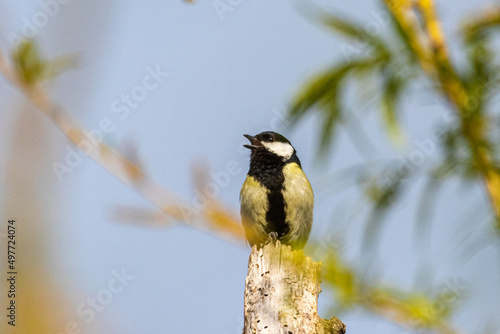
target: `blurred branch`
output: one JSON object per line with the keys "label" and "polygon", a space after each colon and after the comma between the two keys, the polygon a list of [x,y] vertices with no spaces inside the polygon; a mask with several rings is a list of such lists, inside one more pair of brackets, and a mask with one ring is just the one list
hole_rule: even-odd
{"label": "blurred branch", "polygon": [[448,52],[440,22],[439,21],[436,14],[433,0],[420,0],[417,4],[420,8],[423,15],[425,27],[432,47],[433,52],[436,58],[440,61],[449,65],[449,59]]}
{"label": "blurred branch", "polygon": [[484,31],[489,28],[496,27],[500,25],[500,7],[495,7],[491,8],[488,8],[488,10],[483,12],[468,20],[464,25],[462,30],[465,36],[477,36],[480,32]]}
{"label": "blurred branch", "polygon": [[140,208],[136,207],[132,207],[128,205],[120,205],[112,209],[110,219],[120,223],[121,224],[126,224],[144,227],[145,226],[155,228],[163,228],[166,226],[172,225],[176,223],[175,221],[160,211],[156,210]]}
{"label": "blurred branch", "polygon": [[[416,291],[407,292],[402,290],[380,285],[380,284],[357,273],[354,268],[342,260],[337,250],[330,248],[328,257],[323,261],[322,272],[322,278],[324,285],[331,287],[336,293],[340,309],[332,311],[337,312],[349,309],[358,305],[408,330],[431,330],[437,333],[446,334],[457,334],[462,333],[450,324],[449,317],[457,303],[461,299],[463,292],[460,285],[448,282],[443,289],[433,289],[439,292],[434,295],[426,294]],[[324,247],[324,245],[309,245],[309,247]]]}
{"label": "blurred branch", "polygon": [[391,0],[383,0],[386,6],[392,14],[393,23],[396,25],[396,29],[408,49],[415,55],[417,60],[425,71],[433,71],[431,63],[431,58],[430,51],[427,47],[421,40],[422,37],[418,30],[418,23],[416,17],[412,11],[412,7],[415,1],[411,0],[403,0],[399,1]]}
{"label": "blurred branch", "polygon": [[[467,91],[464,84],[450,60],[443,32],[436,14],[433,0],[422,0],[415,2],[422,15],[424,30],[420,33],[415,32],[416,25],[409,19],[410,15],[407,11],[413,11],[412,7],[408,6],[401,8],[396,8],[392,0],[384,0],[387,6],[402,29],[407,39],[411,41],[412,49],[415,55],[419,59],[423,69],[429,77],[437,82],[443,95],[447,97],[454,107],[460,120],[461,131],[469,146],[475,168],[483,180],[492,205],[493,210],[500,228],[500,171],[493,158],[492,152],[488,142],[487,129],[488,119],[483,110],[475,108],[473,101],[477,97],[473,96],[474,92]],[[428,54],[422,51],[430,48],[425,44],[425,40],[430,41],[431,57],[430,64]],[[427,38],[420,38],[420,34]]]}
{"label": "blurred branch", "polygon": [[[99,140],[93,149],[85,150],[86,154],[107,171],[125,185],[134,190],[144,198],[172,219],[182,222],[192,227],[205,231],[213,232],[222,237],[243,241],[243,231],[238,219],[231,213],[215,203],[211,203],[200,209],[196,208],[188,202],[184,201],[165,189],[148,176],[146,172],[136,163],[132,162],[114,149]],[[19,66],[11,66],[0,49],[0,73],[16,88],[41,112],[77,147],[87,140],[84,129],[75,118],[50,99],[49,95],[39,83],[41,77],[30,75],[30,68],[35,68],[38,73],[44,72],[38,67],[23,66],[21,72]],[[44,60],[37,58],[38,53],[30,53],[30,64],[45,64]],[[30,50],[36,50],[36,45],[32,42],[22,42],[31,43]],[[23,59],[13,59],[15,64],[23,63]],[[20,57],[20,52],[15,51],[14,56]]]}
{"label": "blurred branch", "polygon": [[390,320],[397,325],[401,325],[407,329],[414,330],[424,328],[429,329],[442,334],[459,334],[462,333],[447,322],[439,312],[433,311],[435,301],[424,295],[419,295],[415,293],[406,296],[402,298],[398,298],[392,294],[380,289],[372,289],[367,298],[363,303],[365,307],[373,312]]}

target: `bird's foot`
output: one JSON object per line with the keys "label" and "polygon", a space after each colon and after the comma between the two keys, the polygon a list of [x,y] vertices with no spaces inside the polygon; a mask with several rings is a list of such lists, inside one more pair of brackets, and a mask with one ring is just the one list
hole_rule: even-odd
{"label": "bird's foot", "polygon": [[278,233],[276,232],[270,232],[268,235],[268,239],[266,243],[271,243],[275,244],[278,239]]}

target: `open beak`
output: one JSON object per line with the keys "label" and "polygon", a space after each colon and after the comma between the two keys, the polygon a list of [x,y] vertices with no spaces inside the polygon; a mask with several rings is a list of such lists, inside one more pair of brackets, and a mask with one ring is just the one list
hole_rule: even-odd
{"label": "open beak", "polygon": [[256,139],[253,136],[245,134],[244,137],[245,137],[250,141],[251,145],[242,145],[245,147],[252,150],[255,150],[263,146],[261,142]]}

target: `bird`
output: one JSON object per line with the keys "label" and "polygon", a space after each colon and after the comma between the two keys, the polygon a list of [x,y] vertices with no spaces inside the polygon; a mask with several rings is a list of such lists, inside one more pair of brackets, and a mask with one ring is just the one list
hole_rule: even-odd
{"label": "bird", "polygon": [[246,238],[250,246],[261,247],[271,237],[278,240],[282,243],[290,246],[295,250],[303,248],[308,240],[312,225],[313,217],[314,195],[310,182],[303,170],[295,149],[287,138],[278,133],[271,131],[266,131],[253,136],[245,134],[244,136],[250,141],[250,145],[242,145],[251,150],[249,170],[240,192],[240,212]]}

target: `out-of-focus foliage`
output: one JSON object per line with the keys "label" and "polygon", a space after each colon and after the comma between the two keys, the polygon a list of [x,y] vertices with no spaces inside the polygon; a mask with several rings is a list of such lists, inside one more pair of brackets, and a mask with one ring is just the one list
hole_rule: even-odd
{"label": "out-of-focus foliage", "polygon": [[63,71],[73,66],[74,61],[71,57],[65,56],[48,61],[42,57],[35,41],[24,39],[17,44],[12,53],[11,57],[15,68],[21,83],[28,87],[45,80],[53,79]]}
{"label": "out-of-focus foliage", "polygon": [[329,28],[357,42],[362,41],[367,44],[369,52],[360,57],[352,58],[349,50],[345,50],[346,59],[312,79],[297,95],[292,105],[290,113],[293,120],[297,121],[310,111],[320,112],[324,120],[320,134],[321,142],[320,148],[324,153],[333,137],[336,126],[339,124],[346,109],[343,105],[343,93],[350,79],[360,85],[362,81],[369,79],[373,80],[372,75],[379,77],[373,81],[381,87],[379,97],[383,113],[383,120],[391,139],[398,143],[402,141],[403,135],[397,120],[397,111],[398,101],[408,82],[417,72],[413,69],[416,65],[408,60],[410,59],[398,56],[383,39],[366,31],[361,26],[337,17],[330,16],[323,19],[323,23]]}
{"label": "out-of-focus foliage", "polygon": [[423,328],[445,333],[451,333],[455,332],[448,323],[450,317],[459,303],[464,292],[458,284],[438,289],[433,293],[424,294],[418,291],[405,291],[389,286],[381,286],[368,279],[363,279],[363,275],[355,270],[352,266],[342,260],[341,255],[336,250],[332,250],[322,264],[323,280],[323,287],[333,289],[336,294],[336,306],[330,313],[335,314],[360,306],[383,316],[390,320],[410,328],[419,329]]}
{"label": "out-of-focus foliage", "polygon": [[[163,219],[158,219],[158,212],[152,212],[130,208],[120,210],[120,215],[115,216],[123,222],[131,217],[125,217],[129,214],[138,221],[154,222],[153,226],[170,226],[173,220],[179,221],[193,227],[216,234],[222,238],[240,241],[244,239],[242,226],[236,216],[215,200],[203,202],[201,208],[181,200],[155,182],[146,171],[135,147],[129,143],[116,148],[107,145],[98,139],[92,149],[83,151],[112,175],[157,207],[163,214]],[[10,64],[0,51],[0,73],[14,86],[43,114],[56,125],[72,144],[78,147],[86,142],[85,130],[74,117],[53,101],[41,83],[54,78],[71,64],[71,57],[62,57],[49,60],[42,56],[35,41],[29,40],[22,40],[11,53]],[[69,320],[69,315],[61,316],[61,312],[51,312],[49,316],[39,310],[49,310],[43,305],[47,300],[58,299],[52,296],[58,294],[52,283],[46,284],[39,278],[25,276],[30,279],[28,293],[21,296],[23,324],[19,329],[24,333],[48,332],[57,329],[80,331]],[[29,182],[25,189],[33,189],[27,193],[39,194],[38,184],[25,180],[25,173],[19,173],[16,166],[15,173],[24,182]],[[38,255],[40,251],[31,246],[37,244],[44,245],[44,239],[39,236],[36,242],[28,242],[26,249]],[[36,223],[41,220],[42,216],[24,220]],[[32,164],[19,163],[11,166],[24,165],[32,172]],[[38,257],[29,255],[29,259],[39,261]],[[31,207],[36,207],[37,201],[30,201]],[[58,307],[63,308],[63,303],[59,302]],[[15,185],[23,184],[20,180]],[[19,131],[21,135],[27,131]],[[17,158],[24,154],[16,154]],[[45,152],[43,149],[36,152]],[[36,292],[30,293],[31,289]]]}
{"label": "out-of-focus foliage", "polygon": [[35,43],[31,40],[22,40],[16,47],[13,52],[12,57],[16,69],[23,83],[29,86],[45,78],[47,71],[47,62],[41,58],[39,51]]}
{"label": "out-of-focus foliage", "polygon": [[[492,204],[494,216],[499,220],[500,200],[500,166],[498,160],[498,148],[493,143],[492,135],[499,130],[487,105],[495,95],[500,78],[500,73],[491,42],[491,32],[499,25],[498,10],[490,12],[484,17],[480,16],[463,27],[462,34],[463,48],[467,61],[463,70],[458,70],[450,61],[432,4],[422,1],[407,7],[404,0],[397,9],[389,0],[386,8],[391,17],[387,39],[372,34],[358,24],[333,16],[328,16],[321,20],[327,27],[340,34],[354,44],[361,41],[367,45],[360,54],[344,52],[345,59],[338,61],[330,68],[318,74],[305,85],[297,95],[290,108],[290,114],[295,123],[308,113],[319,112],[323,119],[320,131],[321,153],[327,153],[328,146],[332,141],[336,126],[340,125],[347,110],[345,106],[345,92],[348,82],[359,88],[370,79],[378,89],[374,93],[380,102],[380,115],[389,136],[397,145],[404,137],[398,121],[402,109],[398,107],[410,80],[429,80],[434,84],[431,89],[448,100],[455,110],[459,125],[445,129],[446,137],[441,147],[444,153],[441,166],[437,167],[439,179],[449,175],[456,175],[468,179],[483,179]],[[378,190],[370,186],[366,193],[377,208],[384,204],[385,197],[378,195]],[[421,17],[421,22],[411,21],[410,17]],[[416,12],[412,16],[404,11]],[[394,191],[389,190],[386,195]]]}
{"label": "out-of-focus foliage", "polygon": [[325,283],[330,285],[329,287],[336,291],[338,299],[338,302],[341,308],[348,308],[355,305],[356,301],[360,299],[361,290],[357,279],[357,275],[354,271],[348,264],[343,262],[338,252],[335,251],[330,253],[326,260],[322,264],[322,271],[323,275],[326,279]]}
{"label": "out-of-focus foliage", "polygon": [[[499,128],[498,115],[492,106],[500,78],[500,68],[493,41],[495,31],[500,27],[500,8],[491,8],[479,15],[467,15],[467,20],[460,30],[461,48],[457,51],[463,54],[464,63],[457,66],[452,62],[440,23],[432,0],[402,1],[384,0],[385,12],[389,17],[386,32],[374,34],[360,24],[332,14],[320,18],[321,23],[348,41],[340,46],[344,57],[334,62],[332,66],[317,74],[302,87],[290,107],[290,115],[295,123],[310,113],[319,113],[323,121],[319,130],[320,154],[327,155],[337,127],[341,126],[349,111],[346,102],[354,93],[364,99],[366,82],[375,88],[368,99],[380,102],[377,109],[389,139],[397,146],[405,142],[405,135],[398,122],[402,117],[401,103],[410,84],[419,80],[431,95],[441,97],[453,111],[456,122],[449,122],[448,127],[442,129],[441,139],[437,145],[442,153],[439,160],[430,167],[417,166],[405,174],[397,170],[398,161],[386,162],[382,168],[371,167],[358,182],[372,208],[366,226],[363,243],[367,253],[371,253],[387,214],[414,183],[406,182],[411,177],[425,177],[428,181],[419,206],[418,218],[424,217],[434,203],[434,196],[440,185],[453,176],[467,182],[480,182],[490,202],[492,219],[500,232],[500,172],[498,136]],[[325,281],[336,293],[338,306],[345,310],[357,306],[363,307],[412,329],[429,329],[442,333],[456,333],[449,320],[460,297],[448,298],[457,291],[443,291],[434,294],[421,291],[404,291],[390,287],[384,288],[369,280],[362,280],[363,274],[343,260],[337,251],[324,260]],[[436,307],[436,303],[444,299],[454,301]]]}

